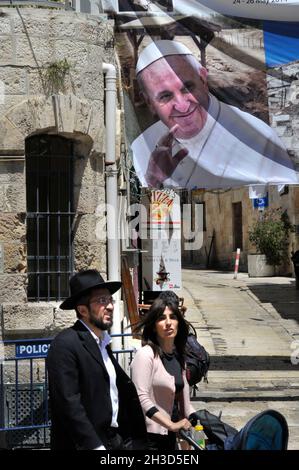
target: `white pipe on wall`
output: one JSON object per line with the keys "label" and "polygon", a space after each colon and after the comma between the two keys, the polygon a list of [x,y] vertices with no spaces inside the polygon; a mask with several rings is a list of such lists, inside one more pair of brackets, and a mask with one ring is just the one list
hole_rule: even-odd
{"label": "white pipe on wall", "polygon": [[[108,280],[120,280],[120,254],[118,230],[118,196],[117,177],[118,173],[116,165],[116,107],[117,103],[116,96],[117,91],[116,82],[116,70],[115,66],[111,64],[103,63],[102,69],[105,76],[105,104],[106,138],[105,167],[106,189],[107,221],[107,242]],[[116,302],[114,310],[114,320],[112,329],[112,333],[121,333],[120,290],[114,296]],[[113,338],[113,349],[121,349],[121,338]]]}

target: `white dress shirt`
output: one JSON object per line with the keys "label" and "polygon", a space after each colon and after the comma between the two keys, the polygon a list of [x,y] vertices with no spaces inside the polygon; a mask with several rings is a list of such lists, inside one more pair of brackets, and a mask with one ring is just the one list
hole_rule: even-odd
{"label": "white dress shirt", "polygon": [[[103,360],[104,364],[109,375],[110,387],[110,396],[112,407],[112,412],[111,427],[118,427],[117,416],[118,416],[119,404],[118,390],[116,384],[116,372],[113,364],[108,354],[106,347],[111,341],[111,337],[109,335],[106,331],[103,332],[103,336],[101,339],[81,320],[80,320],[82,324],[86,327],[92,336],[95,340],[100,350]],[[94,450],[105,450],[105,446],[101,446]]]}

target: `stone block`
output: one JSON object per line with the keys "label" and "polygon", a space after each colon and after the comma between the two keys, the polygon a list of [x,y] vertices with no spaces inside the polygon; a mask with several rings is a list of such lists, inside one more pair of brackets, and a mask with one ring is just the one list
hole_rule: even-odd
{"label": "stone block", "polygon": [[56,125],[55,116],[52,98],[47,99],[43,98],[33,97],[35,98],[30,99],[28,103],[33,115],[32,120],[32,126],[36,129],[40,129],[55,128]]}
{"label": "stone block", "polygon": [[27,73],[28,87],[28,93],[30,96],[35,95],[44,95],[45,91],[45,86],[43,82],[43,71],[40,71],[33,69],[30,68]]}
{"label": "stone block", "polygon": [[98,21],[94,20],[93,21],[90,17],[89,21],[81,21],[78,25],[77,34],[77,38],[83,41],[87,42],[94,43],[101,39],[101,38],[98,33],[98,29],[104,26],[102,25],[104,24],[99,24]]}
{"label": "stone block", "polygon": [[96,44],[101,45],[106,48],[110,45],[110,48],[113,49],[114,47],[114,22],[115,21],[106,19],[103,21],[99,22],[96,32],[97,34],[95,41]]}
{"label": "stone block", "polygon": [[26,244],[15,242],[17,243],[3,243],[4,261],[4,273],[25,273],[27,268],[27,259]]}
{"label": "stone block", "polygon": [[105,152],[104,138],[105,140],[105,129],[103,117],[104,116],[103,101],[101,100],[97,100],[92,103],[92,111],[88,129],[88,134],[94,142],[94,147],[98,148],[98,152]]}
{"label": "stone block", "polygon": [[104,159],[103,155],[95,152],[92,152],[90,157],[77,155],[75,158],[74,185],[80,186],[82,184],[89,186],[98,185],[104,187]]}
{"label": "stone block", "polygon": [[97,242],[96,235],[96,226],[98,217],[94,214],[87,214],[82,216],[80,215],[77,216],[73,225],[75,227],[74,232],[74,239],[78,242],[85,242],[89,244],[93,244]]}
{"label": "stone block", "polygon": [[89,158],[90,167],[93,172],[93,174],[96,174],[96,178],[97,182],[100,186],[104,186],[104,177],[105,179],[104,170],[104,157],[103,153],[99,153],[92,151]]}
{"label": "stone block", "polygon": [[12,37],[10,36],[4,36],[0,35],[0,64],[12,64],[13,60],[13,48]]}
{"label": "stone block", "polygon": [[83,77],[82,78],[83,82],[82,83],[84,94],[85,97],[94,100],[103,100],[104,86],[104,82],[103,75],[101,74],[96,74],[92,72],[85,72]]}
{"label": "stone block", "polygon": [[0,213],[0,241],[9,242],[13,240],[25,243],[26,238],[26,234],[25,215],[23,214],[12,214],[10,213],[6,214]]}
{"label": "stone block", "polygon": [[44,37],[31,37],[30,40],[31,44],[30,44],[26,35],[16,35],[16,62],[18,66],[29,66],[34,67],[41,66],[44,64],[48,64],[55,61],[55,41],[48,39],[46,41]]}
{"label": "stone block", "polygon": [[27,90],[26,71],[25,69],[6,66],[8,67],[0,67],[0,80],[4,82],[5,86],[5,93],[8,94],[19,95],[26,94]]}
{"label": "stone block", "polygon": [[24,99],[23,95],[16,95],[6,94],[6,88],[4,88],[4,99],[2,104],[0,100],[0,116],[4,116],[9,110],[18,104]]}
{"label": "stone block", "polygon": [[19,130],[15,127],[5,118],[0,119],[0,153],[10,155],[15,153],[17,155],[24,154],[24,137]]}
{"label": "stone block", "polygon": [[55,103],[57,122],[57,128],[59,132],[67,132],[71,133],[74,131],[74,127],[76,112],[76,104],[77,98],[73,95],[54,95],[53,99]]}
{"label": "stone block", "polygon": [[66,76],[65,79],[65,83],[66,93],[73,94],[79,99],[85,99],[83,90],[82,83],[84,76],[84,72],[73,67],[72,66],[69,72]]}
{"label": "stone block", "polygon": [[89,46],[88,63],[88,70],[91,72],[100,74],[101,72],[102,74],[102,63],[105,62],[103,55],[103,48],[93,44]]}
{"label": "stone block", "polygon": [[47,329],[49,329],[53,322],[53,306],[45,302],[33,303],[18,303],[8,302],[3,304],[2,310],[3,320],[3,330],[5,335],[20,334],[27,334],[33,332],[35,333],[39,332],[43,333]]}
{"label": "stone block", "polygon": [[26,26],[26,30],[25,32],[24,25],[19,16],[14,16],[13,21],[13,34],[21,36],[27,32],[30,38],[36,37],[43,38],[47,37],[49,33],[49,25],[48,12],[44,8],[41,12],[44,14],[37,14],[37,10],[33,11],[24,11],[22,8],[22,14]]}
{"label": "stone block", "polygon": [[76,69],[84,71],[88,66],[88,62],[89,44],[81,41],[73,41],[70,39],[62,38],[64,39],[55,39],[55,61],[59,61],[66,58],[71,66]]}
{"label": "stone block", "polygon": [[78,212],[87,213],[95,213],[97,206],[105,201],[105,191],[104,187],[97,186],[91,187],[82,185],[80,186],[74,186],[74,196],[75,206]]}
{"label": "stone block", "polygon": [[91,115],[93,111],[91,107],[91,103],[85,100],[78,100],[77,98],[75,110],[74,125],[74,131],[80,133],[86,134],[89,133],[89,128],[91,119]]}
{"label": "stone block", "polygon": [[15,184],[4,184],[0,186],[0,212],[18,212],[16,213],[26,212],[26,198],[25,187],[20,187]]}
{"label": "stone block", "polygon": [[[14,127],[14,133],[18,135],[22,143],[22,148],[24,148],[24,138],[28,135],[35,131],[36,126],[31,112],[27,101],[24,101],[17,106],[13,108],[7,113],[7,117],[9,120],[11,128],[13,123]],[[15,140],[15,136],[14,138],[10,140]]]}
{"label": "stone block", "polygon": [[0,305],[4,302],[25,302],[27,299],[27,276],[24,274],[0,274]]}
{"label": "stone block", "polygon": [[[51,122],[47,123],[53,125],[62,133],[70,133],[85,134],[89,131],[89,127],[91,119],[91,107],[89,102],[85,100],[81,101],[74,94],[62,95],[56,95],[51,96],[51,102],[49,98],[46,104],[49,109],[49,113]],[[41,125],[44,114],[44,108],[40,105],[42,104],[41,100],[36,100],[37,104],[36,105],[37,108],[35,117],[37,125]],[[55,121],[52,121],[53,117]],[[89,147],[91,148],[91,142]]]}
{"label": "stone block", "polygon": [[49,28],[48,33],[50,38],[54,38],[55,39],[63,37],[66,38],[73,39],[77,36],[78,32],[78,26],[79,22],[77,18],[72,16],[72,12],[71,11],[68,19],[67,17],[51,15],[49,23]]}
{"label": "stone block", "polygon": [[0,26],[0,34],[10,34],[11,32],[11,21],[10,17],[3,16],[1,17]]}
{"label": "stone block", "polygon": [[93,151],[100,154],[104,154],[105,152],[105,129],[101,127],[100,129],[99,127],[97,133],[95,128],[95,134],[92,133],[91,136],[93,139]]}
{"label": "stone block", "polygon": [[[5,161],[2,160],[0,163],[0,184],[16,184],[20,187],[25,184],[24,167],[24,161],[13,161],[9,160]],[[1,232],[1,226],[0,229]]]}
{"label": "stone block", "polygon": [[74,241],[75,272],[82,269],[96,269],[100,271],[106,271],[106,243],[97,243],[92,245],[87,243]]}
{"label": "stone block", "polygon": [[45,98],[32,97],[31,99],[24,101],[17,106],[11,109],[7,114],[9,120],[18,130],[24,137],[34,132],[38,129],[44,128],[40,126],[48,127],[55,126],[54,114],[52,100],[50,99],[46,100]]}
{"label": "stone block", "polygon": [[54,318],[53,322],[51,326],[51,331],[56,332],[63,330],[65,328],[71,327],[75,322],[77,319],[75,310],[61,310],[57,307],[54,311]]}

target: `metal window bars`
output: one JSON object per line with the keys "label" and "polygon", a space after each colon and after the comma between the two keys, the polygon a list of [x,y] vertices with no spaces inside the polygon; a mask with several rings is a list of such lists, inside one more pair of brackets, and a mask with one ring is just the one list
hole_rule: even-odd
{"label": "metal window bars", "polygon": [[61,136],[53,136],[43,135],[30,137],[26,142],[26,180],[27,202],[27,251],[28,273],[28,300],[44,301],[60,300],[68,296],[68,279],[73,272],[73,247],[72,226],[75,213],[73,209],[73,142]]}

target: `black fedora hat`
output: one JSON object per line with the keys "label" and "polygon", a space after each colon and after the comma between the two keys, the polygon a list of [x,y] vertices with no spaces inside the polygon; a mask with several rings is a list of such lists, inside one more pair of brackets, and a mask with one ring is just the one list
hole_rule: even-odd
{"label": "black fedora hat", "polygon": [[104,288],[108,289],[111,294],[115,293],[121,287],[122,283],[118,281],[108,281],[106,282],[98,271],[94,269],[87,270],[81,271],[73,275],[69,282],[71,295],[65,300],[64,300],[60,306],[60,309],[66,310],[70,310],[74,309],[77,301],[81,296],[85,294],[90,290],[94,288]]}

